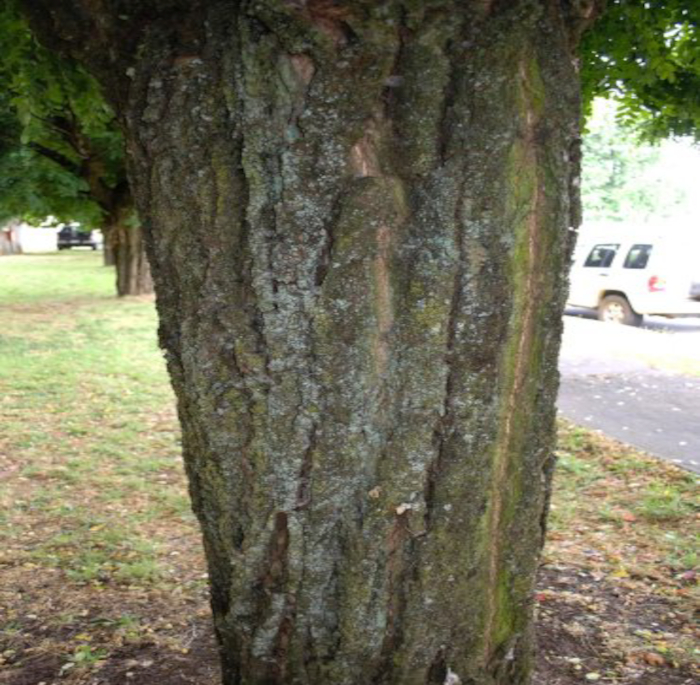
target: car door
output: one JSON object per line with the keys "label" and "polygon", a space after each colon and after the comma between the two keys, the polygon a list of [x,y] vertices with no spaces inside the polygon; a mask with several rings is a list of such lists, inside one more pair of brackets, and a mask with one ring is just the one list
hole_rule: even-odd
{"label": "car door", "polygon": [[639,313],[647,312],[646,301],[648,293],[649,265],[654,253],[654,245],[649,242],[637,242],[630,244],[624,244],[615,261],[616,267],[611,271],[610,288],[623,294],[630,304],[633,310]]}
{"label": "car door", "polygon": [[572,268],[570,276],[570,286],[569,305],[592,308],[597,307],[601,292],[610,289],[609,282],[611,270],[620,247],[620,243],[600,242],[588,247],[584,247],[580,250]]}

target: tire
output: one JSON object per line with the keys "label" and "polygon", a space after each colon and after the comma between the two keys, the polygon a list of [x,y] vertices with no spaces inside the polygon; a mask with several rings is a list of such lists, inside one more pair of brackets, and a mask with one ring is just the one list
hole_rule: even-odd
{"label": "tire", "polygon": [[643,317],[634,311],[628,301],[624,296],[614,295],[608,295],[601,300],[597,310],[598,319],[603,322],[637,326],[641,325]]}

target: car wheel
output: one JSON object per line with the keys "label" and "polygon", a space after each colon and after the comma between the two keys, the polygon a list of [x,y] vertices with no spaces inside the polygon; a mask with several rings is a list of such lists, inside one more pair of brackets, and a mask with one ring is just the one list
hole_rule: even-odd
{"label": "car wheel", "polygon": [[616,295],[610,295],[603,298],[598,307],[598,320],[605,322],[635,326],[639,326],[642,322],[642,316],[634,311],[625,297]]}

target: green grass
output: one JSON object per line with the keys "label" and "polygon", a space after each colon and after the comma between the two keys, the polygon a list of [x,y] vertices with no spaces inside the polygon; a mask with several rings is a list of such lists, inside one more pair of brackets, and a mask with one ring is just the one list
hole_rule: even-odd
{"label": "green grass", "polygon": [[[71,580],[86,582],[148,583],[162,578],[157,546],[141,528],[145,523],[166,520],[174,516],[192,521],[184,494],[172,394],[156,339],[156,314],[150,298],[117,299],[114,295],[113,270],[102,266],[100,254],[83,253],[0,258],[0,308],[3,324],[0,334],[0,406],[4,418],[0,426],[0,451],[10,454],[21,479],[21,494],[5,489],[3,518],[6,524],[0,542],[22,539],[29,521],[44,526],[44,536],[30,547],[32,562],[63,569]],[[170,473],[169,483],[156,479]]]}
{"label": "green grass", "polygon": [[587,549],[605,544],[611,560],[622,559],[628,550],[626,564],[649,568],[663,566],[671,573],[690,571],[698,566],[698,518],[697,477],[614,441],[569,424],[562,424],[559,433],[558,466],[556,471],[550,525],[554,539],[567,533],[568,554],[579,545]]}
{"label": "green grass", "polygon": [[698,509],[688,497],[687,488],[658,484],[649,487],[638,503],[634,504],[633,510],[650,521],[681,521],[695,514]]}
{"label": "green grass", "polygon": [[66,252],[37,255],[0,256],[0,272],[3,286],[0,290],[0,306],[6,304],[27,304],[33,302],[67,302],[85,298],[92,299],[111,300],[114,294],[114,273],[113,269],[103,267],[101,253],[87,253],[82,251],[73,253]]}

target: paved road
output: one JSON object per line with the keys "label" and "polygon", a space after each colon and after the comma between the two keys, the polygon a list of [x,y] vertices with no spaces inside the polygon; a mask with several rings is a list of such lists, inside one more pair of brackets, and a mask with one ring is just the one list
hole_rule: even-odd
{"label": "paved road", "polygon": [[[700,328],[698,320],[671,322],[652,320],[646,330],[614,326],[567,316],[560,365],[562,380],[558,403],[561,414],[580,425],[600,430],[605,434],[639,448],[700,474]],[[693,373],[679,374],[679,370]]]}

